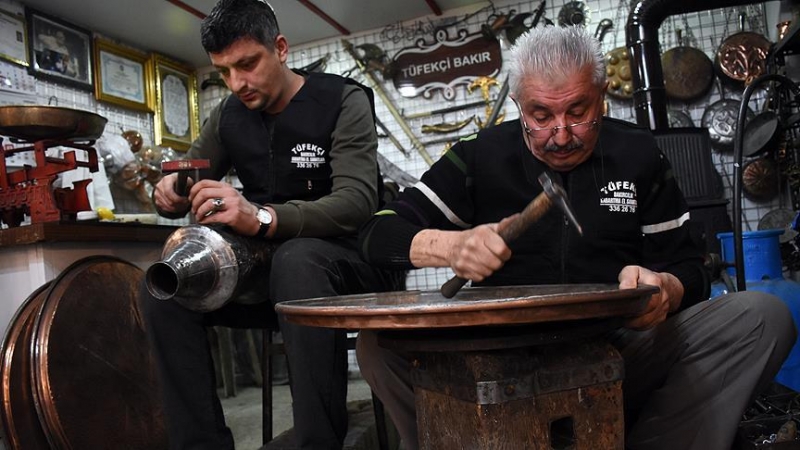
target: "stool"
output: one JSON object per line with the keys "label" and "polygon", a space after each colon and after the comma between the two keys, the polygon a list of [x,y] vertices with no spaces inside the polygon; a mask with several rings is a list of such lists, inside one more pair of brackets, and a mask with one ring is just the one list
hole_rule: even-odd
{"label": "stool", "polygon": [[[273,437],[272,384],[273,377],[271,365],[271,355],[285,354],[285,347],[283,343],[272,343],[272,329],[266,327],[263,332],[262,367],[262,378],[263,382],[262,389],[262,440],[264,446],[271,441]],[[379,450],[388,450],[389,446],[384,407],[382,403],[373,392],[372,394],[372,402],[376,426],[376,431]],[[356,337],[347,337],[346,341],[348,350],[355,350]]]}

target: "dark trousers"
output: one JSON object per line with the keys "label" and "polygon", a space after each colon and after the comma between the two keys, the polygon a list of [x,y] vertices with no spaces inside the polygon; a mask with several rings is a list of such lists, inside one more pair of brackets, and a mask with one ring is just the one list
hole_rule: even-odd
{"label": "dark trousers", "polygon": [[[219,325],[243,328],[263,328],[276,321],[274,304],[290,300],[396,290],[404,288],[405,273],[377,270],[361,260],[356,251],[354,239],[329,239],[295,238],[280,245],[273,255],[270,273],[252,275],[269,277],[269,292],[262,303],[247,305],[232,302],[211,313],[199,313],[185,308],[171,300],[161,301],[154,299],[143,287],[141,300],[150,342],[157,366],[171,449],[222,450],[234,448],[232,434],[226,425],[217,393],[215,375],[205,327]],[[302,449],[341,449],[347,430],[347,413],[346,409],[347,375],[346,338],[345,331],[296,325],[277,317],[286,347],[293,400],[294,429],[298,447]]]}
{"label": "dark trousers", "polygon": [[[749,402],[776,374],[795,343],[797,334],[789,309],[778,297],[756,291],[744,291],[700,303],[678,313],[652,329],[644,331],[621,329],[607,336],[625,359],[623,390],[626,413],[635,413],[627,418],[626,448],[633,450],[730,450],[739,422]],[[376,332],[365,330],[358,335],[357,354],[362,375],[382,402],[397,428],[407,450],[419,449],[414,392],[410,375],[410,356],[379,346]]]}

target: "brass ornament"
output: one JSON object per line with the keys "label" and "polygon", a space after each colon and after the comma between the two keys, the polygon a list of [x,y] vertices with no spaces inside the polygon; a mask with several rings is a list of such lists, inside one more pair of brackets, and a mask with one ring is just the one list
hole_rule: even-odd
{"label": "brass ornament", "polygon": [[613,49],[606,54],[606,70],[607,80],[609,84],[607,92],[609,96],[619,99],[631,99],[633,95],[633,87],[629,53],[627,47],[618,47]]}

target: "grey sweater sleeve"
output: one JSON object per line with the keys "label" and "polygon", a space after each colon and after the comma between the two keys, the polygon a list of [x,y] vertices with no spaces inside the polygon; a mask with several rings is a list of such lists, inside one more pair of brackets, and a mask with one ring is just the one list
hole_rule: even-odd
{"label": "grey sweater sleeve", "polygon": [[223,149],[219,132],[219,124],[222,110],[225,102],[229,97],[225,97],[211,112],[207,120],[203,125],[199,136],[193,142],[185,157],[187,159],[209,159],[211,169],[201,174],[201,178],[218,180],[227,174],[231,167],[231,162],[227,154]]}
{"label": "grey sweater sleeve", "polygon": [[343,94],[341,109],[332,138],[331,163],[332,193],[314,201],[289,201],[283,204],[270,204],[275,210],[278,218],[275,238],[283,239],[295,237],[322,237],[354,235],[362,224],[367,221],[376,210],[378,203],[377,168],[377,136],[369,102],[366,95],[361,89],[354,86],[346,85]]}

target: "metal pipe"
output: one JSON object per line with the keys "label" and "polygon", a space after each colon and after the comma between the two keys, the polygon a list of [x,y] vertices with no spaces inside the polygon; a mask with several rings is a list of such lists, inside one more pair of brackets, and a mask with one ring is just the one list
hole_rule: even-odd
{"label": "metal pipe", "polygon": [[634,109],[638,124],[649,126],[651,130],[665,129],[669,127],[667,115],[667,102],[658,39],[658,30],[662,22],[669,16],[719,8],[759,3],[752,0],[708,0],[704,1],[688,0],[640,0],[631,11],[626,24],[626,45],[631,56],[631,69],[632,73]]}

